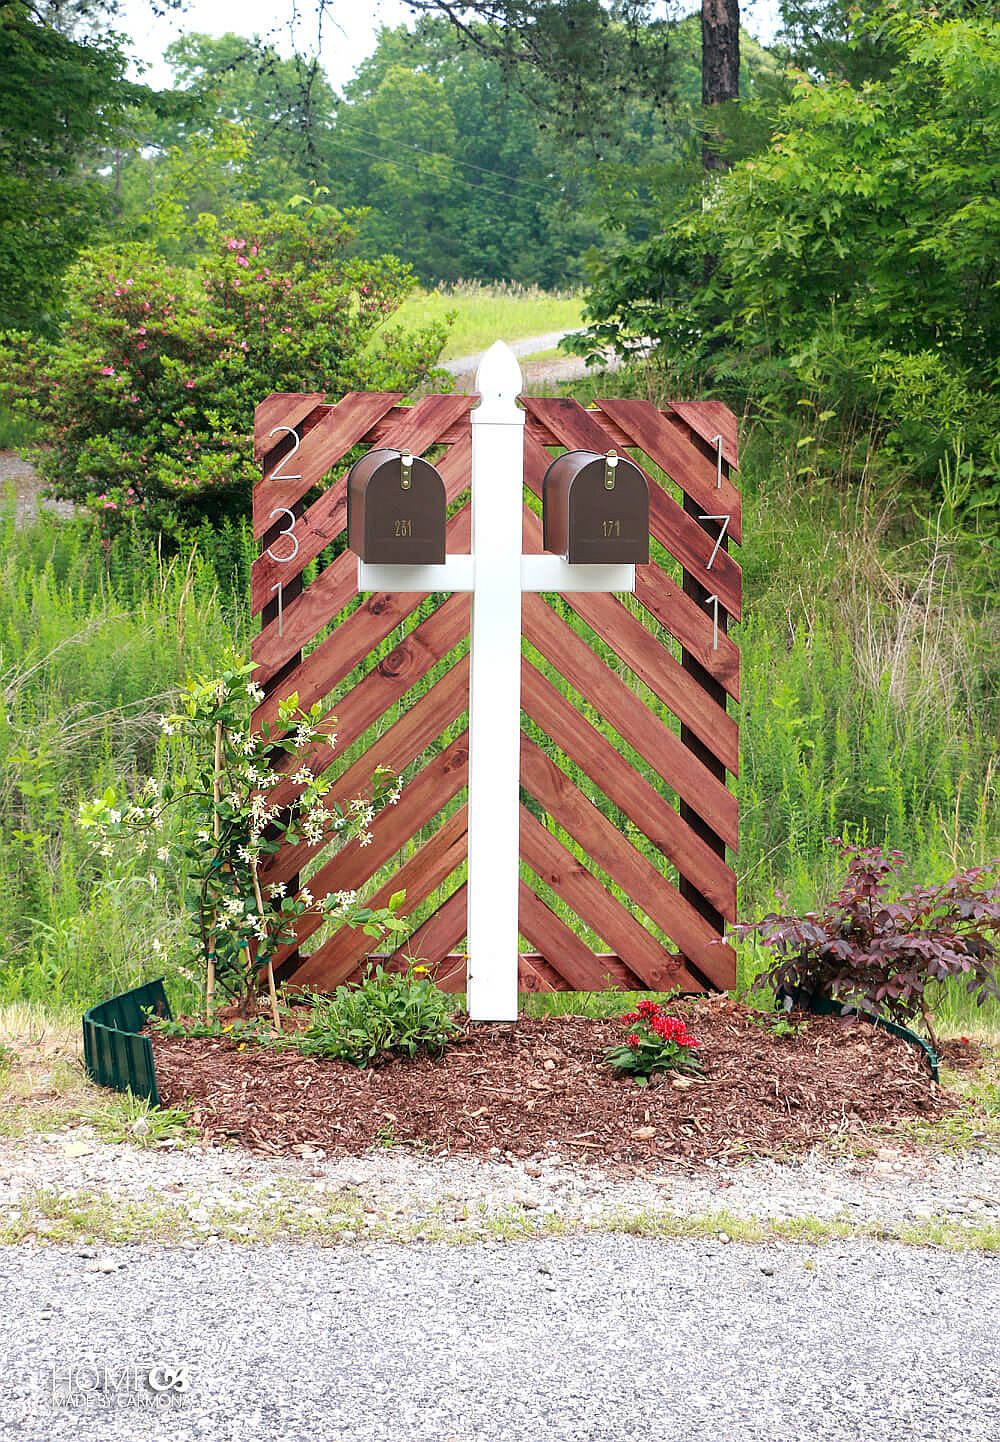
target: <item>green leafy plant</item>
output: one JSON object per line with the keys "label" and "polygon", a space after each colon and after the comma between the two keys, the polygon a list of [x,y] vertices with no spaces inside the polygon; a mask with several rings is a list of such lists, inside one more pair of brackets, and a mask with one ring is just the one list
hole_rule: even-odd
{"label": "green leafy plant", "polygon": [[646,1085],[652,1074],[669,1070],[701,1071],[701,1064],[694,1051],[701,1043],[690,1033],[684,1021],[667,1014],[660,1003],[649,999],[640,1000],[635,1011],[623,1014],[620,1019],[629,1029],[624,1043],[608,1049],[605,1054],[606,1063],[620,1073],[632,1076],[638,1085]]}
{"label": "green leafy plant", "polygon": [[309,1025],[290,1039],[304,1054],[346,1061],[358,1067],[370,1066],[398,1055],[412,1057],[422,1052],[436,1057],[462,1033],[447,997],[434,983],[428,967],[410,962],[402,972],[388,972],[381,963],[370,965],[364,978],[358,985],[340,985],[332,995],[312,995]]}
{"label": "green leafy plant", "polygon": [[979,1006],[1000,995],[996,976],[1000,961],[1000,864],[968,869],[937,886],[913,888],[892,901],[888,897],[891,878],[904,864],[902,853],[874,847],[862,848],[835,837],[831,842],[848,858],[847,878],[826,912],[794,916],[770,914],[758,922],[740,924],[730,929],[738,938],[757,934],[774,957],[761,979],[779,993],[830,998],[853,1012],[884,1014],[903,1025],[921,1018],[933,1046],[937,1049],[931,1001],[936,986],[959,979]]}
{"label": "green leafy plant", "polygon": [[[149,777],[122,800],[112,786],[81,806],[80,824],[97,832],[100,855],[145,874],[155,889],[160,868],[185,870],[191,956],[205,979],[205,1018],[212,1022],[217,986],[239,999],[242,1015],[250,1011],[262,974],[266,975],[274,1027],[281,1028],[273,971],[273,956],[283,947],[296,944],[303,929],[329,922],[360,928],[373,937],[407,929],[397,913],[405,894],[398,891],[384,908],[368,908],[353,890],[318,889],[274,881],[263,890],[259,872],[261,858],[276,854],[284,844],[316,850],[357,838],[363,846],[371,841],[370,825],[380,807],[397,802],[402,784],[388,768],[375,769],[371,797],[356,797],[344,806],[331,796],[333,768],[312,769],[332,757],[331,735],[321,728],[321,704],[303,712],[296,693],[277,703],[277,727],[253,722],[253,709],[265,696],[251,678],[253,664],[227,669],[219,678],[194,680],[181,693],[179,712],[161,717],[163,735],[186,745],[182,768],[165,784]],[[174,811],[175,838],[164,841],[166,817]],[[328,876],[331,863],[327,860],[317,876]]]}

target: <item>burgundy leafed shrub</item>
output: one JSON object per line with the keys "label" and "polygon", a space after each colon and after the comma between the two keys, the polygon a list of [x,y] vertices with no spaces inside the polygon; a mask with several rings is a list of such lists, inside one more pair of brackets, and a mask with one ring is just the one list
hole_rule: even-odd
{"label": "burgundy leafed shrub", "polygon": [[1000,865],[966,870],[939,885],[911,889],[890,902],[888,896],[893,876],[905,862],[901,852],[858,847],[837,838],[831,840],[848,858],[847,878],[827,911],[798,917],[770,914],[758,922],[738,924],[731,931],[742,938],[756,932],[774,957],[761,978],[778,992],[783,989],[830,998],[853,1010],[879,1013],[903,1024],[921,1018],[934,1045],[931,998],[935,984],[960,978],[979,1005],[1000,995],[997,984],[1000,929]]}

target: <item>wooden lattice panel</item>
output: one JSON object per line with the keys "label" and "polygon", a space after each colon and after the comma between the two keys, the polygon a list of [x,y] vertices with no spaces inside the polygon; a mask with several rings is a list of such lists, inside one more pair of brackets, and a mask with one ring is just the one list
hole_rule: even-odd
{"label": "wooden lattice panel", "polygon": [[[702,990],[733,985],[736,959],[721,934],[736,912],[736,879],[726,854],[737,845],[737,805],[726,779],[738,769],[738,731],[726,702],[739,696],[739,652],[726,628],[741,610],[741,573],[727,546],[741,538],[740,498],[730,476],[737,463],[735,417],[718,402],[679,402],[661,411],[645,400],[608,399],[588,411],[570,399],[525,398],[525,486],[540,499],[544,472],[558,448],[627,452],[645,469],[650,487],[651,563],[636,567],[635,602],[597,593],[523,597],[522,729],[520,931],[529,946],[519,964],[521,990],[631,988]],[[351,843],[333,857],[317,856],[309,845],[286,846],[266,864],[265,882],[291,881],[308,869],[312,891],[375,886],[375,905],[402,888],[418,923],[404,950],[437,966],[440,985],[464,990],[466,828],[468,655],[455,655],[469,631],[469,597],[451,594],[431,609],[423,594],[380,593],[357,598],[357,560],[345,547],[347,460],[378,445],[433,456],[449,502],[448,552],[470,550],[471,396],[431,395],[406,408],[395,393],[350,394],[333,406],[317,395],[273,394],[256,410],[255,443],[264,477],[254,490],[253,522],[263,552],[253,566],[251,606],[262,622],[252,650],[265,695],[256,720],[275,724],[278,698],[296,690],[303,706],[321,700],[337,718],[335,753],[319,747],[309,760],[316,771],[367,737],[364,749],[340,773],[331,794],[343,802],[363,791],[376,764],[387,764],[407,776],[400,802],[377,819],[371,846]],[[316,937],[317,920],[303,918],[296,946],[279,955],[278,975],[292,984],[328,989],[357,975],[372,942],[352,929]],[[542,551],[541,516],[525,502],[523,550]],[[274,792],[279,803],[295,794],[290,780]],[[602,950],[593,950],[581,932],[600,938]]]}

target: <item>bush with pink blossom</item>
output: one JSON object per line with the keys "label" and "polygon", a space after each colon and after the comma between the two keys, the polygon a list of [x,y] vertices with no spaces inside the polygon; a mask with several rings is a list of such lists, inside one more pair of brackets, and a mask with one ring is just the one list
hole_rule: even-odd
{"label": "bush with pink blossom", "polygon": [[392,389],[407,393],[431,375],[446,333],[440,324],[407,334],[390,321],[414,282],[409,267],[390,255],[374,261],[353,256],[354,219],[322,203],[273,213],[246,202],[221,219],[201,216],[187,266],[166,261],[149,242],[108,245],[85,252],[67,276],[68,311],[60,336],[53,343],[15,332],[0,337],[0,398],[41,426],[33,458],[53,495],[90,507],[109,530],[131,517],[162,531],[248,513],[251,487],[259,475],[251,449],[253,407],[271,391],[318,391],[334,402],[349,390]]}

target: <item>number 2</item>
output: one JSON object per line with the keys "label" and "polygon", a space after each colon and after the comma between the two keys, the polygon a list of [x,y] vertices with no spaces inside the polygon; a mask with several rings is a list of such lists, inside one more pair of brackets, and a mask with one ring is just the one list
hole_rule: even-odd
{"label": "number 2", "polygon": [[295,513],[286,507],[275,507],[270,513],[270,518],[279,515],[286,515],[289,519],[290,524],[279,532],[278,539],[282,536],[288,536],[292,543],[293,548],[288,556],[275,556],[270,546],[265,553],[274,561],[280,563],[288,563],[296,557],[299,551],[299,540],[294,534],[294,528],[296,520]]}
{"label": "number 2", "polygon": [[290,481],[302,479],[301,474],[295,475],[282,474],[282,468],[297,452],[301,443],[300,439],[294,428],[286,425],[274,426],[268,434],[268,439],[277,432],[285,432],[293,436],[294,444],[292,450],[282,457],[271,473],[269,480],[283,480]]}

